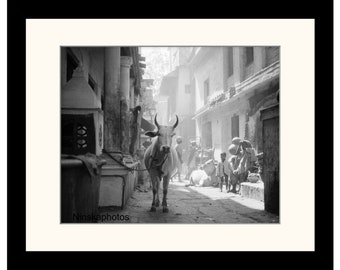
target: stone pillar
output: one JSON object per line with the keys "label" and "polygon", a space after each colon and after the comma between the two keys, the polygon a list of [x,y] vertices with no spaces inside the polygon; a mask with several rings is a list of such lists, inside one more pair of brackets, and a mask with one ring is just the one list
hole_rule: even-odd
{"label": "stone pillar", "polygon": [[136,154],[138,139],[139,134],[138,129],[138,122],[141,109],[141,106],[136,106],[135,108],[131,109],[130,118],[130,142],[129,151],[132,156],[133,156]]}
{"label": "stone pillar", "polygon": [[120,138],[120,132],[118,124],[120,121],[120,100],[119,96],[120,80],[120,62],[121,58],[120,53],[120,47],[106,47],[104,55],[105,59],[105,88],[104,92],[105,96],[104,101],[104,149],[109,153],[121,151]]}
{"label": "stone pillar", "polygon": [[120,59],[120,65],[121,69],[120,78],[120,119],[121,141],[121,147],[123,154],[129,154],[130,128],[130,111],[129,113],[130,105],[130,68],[132,64],[132,57],[122,56]]}
{"label": "stone pillar", "polygon": [[244,135],[244,139],[249,140],[250,140],[249,131],[249,115],[247,112],[245,115],[245,128]]}
{"label": "stone pillar", "polygon": [[254,47],[254,73],[255,73],[261,70],[265,67],[265,47],[263,46]]}
{"label": "stone pillar", "polygon": [[[144,112],[143,108],[144,107],[140,105],[140,103],[139,101],[137,105],[141,106],[141,110],[138,116],[137,121],[137,149],[140,149],[141,147],[141,143],[140,139],[141,135],[141,128],[142,116]],[[138,96],[138,101],[140,98],[140,96]]]}
{"label": "stone pillar", "polygon": [[225,92],[228,88],[228,59],[228,47],[222,47],[223,66],[223,73],[222,71],[223,77],[223,89]]}
{"label": "stone pillar", "polygon": [[130,146],[129,150],[130,154],[134,157],[136,154],[137,149],[139,144],[138,145],[139,139],[139,134],[140,126],[138,126],[138,121],[141,109],[141,106],[138,107],[138,106],[134,92],[135,92],[135,79],[131,78],[130,79],[130,112],[131,110],[130,117]]}
{"label": "stone pillar", "polygon": [[245,70],[244,72],[245,67],[244,62],[244,47],[234,47],[233,53],[234,71],[234,83],[237,84],[243,81],[244,80],[244,76]]}
{"label": "stone pillar", "polygon": [[135,102],[134,87],[135,79],[131,78],[130,79],[130,108],[132,108],[136,106]]}

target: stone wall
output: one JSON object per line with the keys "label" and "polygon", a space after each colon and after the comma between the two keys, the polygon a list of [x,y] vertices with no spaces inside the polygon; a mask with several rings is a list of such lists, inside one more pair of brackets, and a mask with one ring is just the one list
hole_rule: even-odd
{"label": "stone wall", "polygon": [[180,66],[179,68],[178,79],[178,85],[176,99],[176,113],[180,116],[184,116],[188,115],[193,114],[192,106],[188,106],[191,96],[191,92],[186,94],[185,89],[186,85],[190,85],[191,80],[190,79],[190,73],[188,68],[184,66]]}
{"label": "stone wall", "polygon": [[[246,94],[242,94],[241,97],[235,96],[232,101],[220,108],[211,108],[197,119],[196,126],[197,135],[202,136],[202,125],[209,120],[212,124],[212,135],[213,147],[215,147],[215,158],[219,158],[219,153],[225,151],[229,155],[227,149],[231,143],[232,137],[231,128],[232,130],[231,118],[235,115],[239,115],[239,137],[242,139],[247,139],[251,141],[256,149],[262,151],[262,126],[259,117],[259,111],[264,105],[268,106],[276,97],[272,95],[278,90],[278,81],[276,80],[272,83],[256,87]],[[273,62],[279,60],[279,47],[270,47],[258,46],[254,48],[254,59],[247,67],[245,64],[245,47],[233,47],[233,75],[227,78],[228,58],[228,48],[218,49],[206,54],[198,65],[194,70],[194,78],[196,81],[196,104],[198,110],[203,108],[204,104],[204,82],[209,76],[210,90],[210,94],[224,85],[224,90],[228,92],[230,86],[237,85],[261,70]]]}
{"label": "stone wall", "polygon": [[219,91],[223,89],[223,56],[222,47],[214,47],[201,62],[197,67],[193,70],[196,81],[196,108],[198,109],[204,106],[204,82],[209,78],[209,83],[210,95],[216,91]]}

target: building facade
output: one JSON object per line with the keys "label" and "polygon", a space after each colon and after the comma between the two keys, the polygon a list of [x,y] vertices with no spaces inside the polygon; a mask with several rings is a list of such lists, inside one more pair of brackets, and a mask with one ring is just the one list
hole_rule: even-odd
{"label": "building facade", "polygon": [[258,152],[262,152],[262,129],[260,117],[260,110],[276,102],[275,96],[279,88],[279,80],[280,60],[279,47],[266,47],[262,46],[254,47],[233,47],[169,47],[169,54],[172,71],[163,78],[160,89],[162,104],[167,100],[167,111],[159,109],[163,119],[169,120],[177,113],[180,119],[177,135],[184,137],[185,148],[190,140],[195,139],[205,148],[214,148],[214,159],[219,159],[220,152],[227,152],[228,147],[231,143],[232,138],[237,136],[241,138],[250,140]]}
{"label": "building facade", "polygon": [[143,89],[141,83],[143,74],[140,51],[139,47],[61,47],[61,154],[67,154],[78,155],[92,153],[105,159],[107,163],[102,169],[101,188],[99,202],[99,206],[123,206],[128,198],[137,182],[137,172],[130,173],[127,167],[134,167],[137,163],[137,151],[140,145],[140,132],[141,128],[143,103],[142,99]]}
{"label": "building facade", "polygon": [[260,118],[260,110],[277,102],[276,95],[279,90],[279,74],[280,68],[279,47],[203,47],[197,50],[190,63],[195,84],[195,97],[196,109],[194,117],[196,124],[196,135],[201,138],[203,147],[215,149],[215,158],[218,159],[221,152],[227,152],[228,147],[231,143],[232,138],[236,136],[250,141],[258,152],[262,152],[262,128]]}
{"label": "building facade", "polygon": [[179,124],[176,130],[176,137],[182,137],[183,141],[182,144],[184,149],[184,160],[186,160],[186,150],[188,147],[191,140],[196,140],[195,121],[193,118],[195,111],[195,82],[193,81],[192,70],[190,64],[190,59],[194,56],[195,47],[170,47],[169,52],[170,64],[172,71],[164,77],[161,83],[158,100],[162,100],[163,109],[159,103],[158,107],[161,114],[161,118],[164,119],[164,124],[174,121],[176,114],[179,118]]}

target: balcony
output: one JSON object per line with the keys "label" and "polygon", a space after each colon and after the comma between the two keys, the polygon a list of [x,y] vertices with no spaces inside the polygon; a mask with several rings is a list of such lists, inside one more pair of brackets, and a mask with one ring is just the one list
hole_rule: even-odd
{"label": "balcony", "polygon": [[208,100],[208,104],[210,107],[214,106],[219,103],[224,101],[226,97],[226,92],[224,90],[220,90],[215,92],[210,96],[209,96]]}
{"label": "balcony", "polygon": [[260,88],[264,85],[276,80],[279,80],[280,66],[279,60],[271,65],[261,70],[245,80],[234,86],[225,91],[221,90],[214,93],[208,97],[208,103],[196,111],[193,120],[201,116],[206,113],[214,110],[221,106],[223,106],[236,99],[242,97],[247,93],[256,89]]}

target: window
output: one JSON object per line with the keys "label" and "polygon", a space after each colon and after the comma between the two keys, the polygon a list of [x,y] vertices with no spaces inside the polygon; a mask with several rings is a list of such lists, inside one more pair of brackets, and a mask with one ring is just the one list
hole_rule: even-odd
{"label": "window", "polygon": [[191,92],[191,85],[187,84],[186,86],[185,84],[185,93],[190,94]]}
{"label": "window", "polygon": [[228,50],[228,76],[229,78],[232,74],[233,76],[233,47],[229,47]]}
{"label": "window", "polygon": [[254,58],[254,51],[253,47],[246,47],[246,66],[247,66],[253,62]]}
{"label": "window", "polygon": [[63,154],[85,154],[88,152],[95,154],[95,134],[93,114],[83,115],[73,115],[63,114],[61,120],[61,149]]}
{"label": "window", "polygon": [[204,80],[204,104],[207,104],[209,95],[210,95],[209,84],[209,80],[208,78],[205,82]]}
{"label": "window", "polygon": [[73,75],[73,71],[77,68],[78,64],[78,62],[76,58],[72,55],[70,51],[68,51],[67,54],[67,64],[66,73],[67,79],[66,77],[67,82],[71,79]]}
{"label": "window", "polygon": [[231,129],[232,135],[231,133],[232,137],[232,138],[237,137],[239,137],[239,117],[238,115],[234,115],[231,119],[232,128]]}

